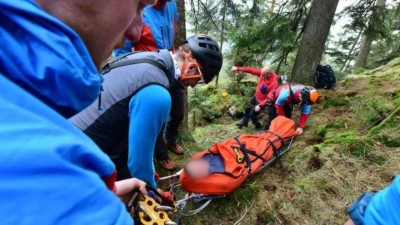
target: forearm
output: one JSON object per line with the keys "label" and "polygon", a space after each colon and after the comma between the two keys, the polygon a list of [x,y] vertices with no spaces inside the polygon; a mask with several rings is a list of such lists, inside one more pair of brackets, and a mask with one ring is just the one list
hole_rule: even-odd
{"label": "forearm", "polygon": [[299,127],[304,129],[306,125],[309,115],[305,114],[300,114],[299,125]]}
{"label": "forearm", "polygon": [[154,177],[155,172],[153,162],[154,148],[157,137],[163,125],[166,121],[170,112],[171,100],[170,96],[167,90],[157,85],[151,85],[151,86],[144,88],[133,97],[130,103],[129,143],[128,167],[132,176],[147,182],[154,187],[156,187],[156,183]]}
{"label": "forearm", "polygon": [[256,76],[260,76],[261,73],[261,69],[250,67],[236,67],[237,69],[235,70],[251,74]]}

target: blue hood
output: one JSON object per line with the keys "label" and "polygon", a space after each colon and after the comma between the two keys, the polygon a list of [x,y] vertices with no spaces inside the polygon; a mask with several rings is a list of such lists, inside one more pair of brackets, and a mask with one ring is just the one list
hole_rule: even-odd
{"label": "blue hood", "polygon": [[0,34],[1,38],[0,45],[0,73],[29,92],[37,98],[61,114],[65,117],[70,117],[83,109],[93,102],[99,94],[102,80],[83,42],[76,32],[54,17],[44,12],[42,8],[33,1],[25,0],[0,0]]}

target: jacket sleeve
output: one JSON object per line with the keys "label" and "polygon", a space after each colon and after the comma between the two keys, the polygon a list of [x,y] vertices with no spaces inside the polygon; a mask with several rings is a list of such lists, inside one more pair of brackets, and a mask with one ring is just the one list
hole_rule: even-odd
{"label": "jacket sleeve", "polygon": [[379,224],[392,225],[399,224],[400,218],[400,203],[399,205],[400,199],[400,177],[398,174],[392,183],[381,191],[375,194],[369,203],[365,212],[364,219],[364,224]]}
{"label": "jacket sleeve", "polygon": [[311,105],[305,104],[301,104],[301,112],[299,122],[299,126],[300,128],[304,128],[308,119],[311,109]]}
{"label": "jacket sleeve", "polygon": [[237,67],[237,71],[239,71],[247,73],[260,77],[261,73],[261,69],[257,68],[249,67]]}
{"label": "jacket sleeve", "polygon": [[153,163],[154,149],[158,134],[169,116],[171,105],[171,98],[169,93],[165,88],[158,85],[151,85],[144,88],[132,97],[129,108],[129,115],[130,119],[129,124],[129,144],[128,167],[132,176],[147,182],[154,187],[156,187],[155,176],[155,171]]}
{"label": "jacket sleeve", "polygon": [[115,178],[115,167],[109,157],[98,148],[92,140],[70,122],[50,108],[12,82],[5,83],[5,78],[0,73],[0,85],[5,92],[0,97],[0,138],[1,146],[0,169],[0,191],[3,201],[8,203],[0,205],[1,224],[95,224],[101,221],[105,224],[132,224],[132,219],[121,201],[106,186],[113,189]]}

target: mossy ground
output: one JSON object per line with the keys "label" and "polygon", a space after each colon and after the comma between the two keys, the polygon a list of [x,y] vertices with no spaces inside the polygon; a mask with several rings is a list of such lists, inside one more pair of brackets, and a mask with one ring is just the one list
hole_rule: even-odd
{"label": "mossy ground", "polygon": [[[336,90],[320,90],[320,102],[314,106],[304,134],[296,139],[292,149],[282,158],[287,171],[282,173],[277,165],[273,165],[256,175],[235,192],[222,199],[214,200],[208,208],[193,217],[184,217],[181,221],[183,225],[214,224],[234,224],[246,213],[246,217],[237,224],[343,224],[347,218],[347,208],[354,199],[365,191],[378,190],[389,184],[393,176],[400,172],[400,59],[395,59],[387,65],[356,75],[351,75],[337,85]],[[184,156],[172,156],[180,169],[191,155],[215,143],[240,134],[254,132],[251,123],[248,128],[238,129],[235,125],[236,120],[232,120],[223,113],[226,109],[234,100],[217,100],[222,98],[220,94],[229,88],[222,86],[212,90],[213,104],[219,104],[221,116],[211,122],[201,122],[202,126],[195,127],[192,134],[197,143],[181,142],[187,151]],[[240,96],[228,97],[239,101]],[[263,121],[266,115],[260,117]]]}

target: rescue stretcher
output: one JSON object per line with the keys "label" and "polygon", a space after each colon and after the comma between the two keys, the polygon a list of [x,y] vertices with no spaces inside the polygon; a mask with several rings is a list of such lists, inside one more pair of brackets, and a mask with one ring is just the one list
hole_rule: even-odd
{"label": "rescue stretcher", "polygon": [[[266,168],[273,162],[277,160],[282,170],[283,166],[281,156],[287,152],[291,147],[294,139],[295,129],[295,125],[294,121],[283,117],[277,117],[272,123],[269,131],[265,131],[252,135],[241,135],[237,137],[229,139],[221,143],[216,143],[208,149],[194,155],[192,159],[200,158],[204,155],[209,153],[220,154],[224,160],[225,169],[225,173],[212,174],[203,179],[191,179],[186,172],[182,170],[173,175],[160,178],[159,181],[170,181],[170,192],[175,193],[175,189],[180,186],[186,193],[183,198],[175,202],[177,213],[175,221],[177,224],[182,216],[191,216],[198,213],[208,206],[213,199],[224,197],[237,189],[250,177]],[[192,210],[186,210],[186,205],[191,202],[196,203],[203,202],[203,204],[197,208]]]}
{"label": "rescue stretcher", "polygon": [[[217,154],[221,156],[223,160],[225,168],[225,172],[221,173],[213,173],[202,179],[194,179],[190,177],[184,169],[172,175],[159,178],[158,182],[170,182],[169,187],[169,191],[173,196],[180,189],[184,192],[183,198],[169,204],[169,208],[164,208],[169,214],[176,213],[175,222],[169,220],[165,220],[161,223],[150,223],[160,225],[169,225],[178,224],[182,216],[192,216],[200,212],[208,206],[212,200],[224,197],[234,191],[255,174],[261,171],[270,165],[273,161],[278,161],[280,168],[284,170],[281,158],[291,147],[295,136],[295,124],[293,120],[280,116],[272,121],[269,131],[265,131],[255,134],[249,134],[241,135],[213,145],[208,149],[195,154],[191,159],[198,159],[207,154]],[[188,204],[201,204],[197,208],[188,210]]]}

